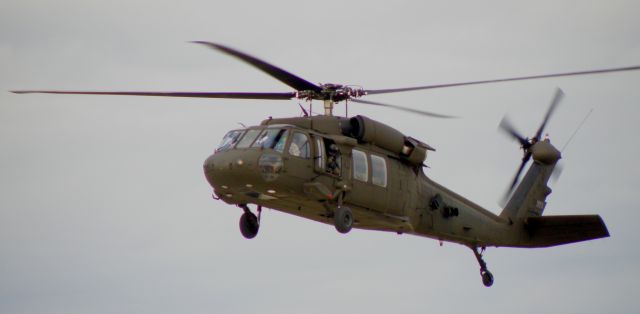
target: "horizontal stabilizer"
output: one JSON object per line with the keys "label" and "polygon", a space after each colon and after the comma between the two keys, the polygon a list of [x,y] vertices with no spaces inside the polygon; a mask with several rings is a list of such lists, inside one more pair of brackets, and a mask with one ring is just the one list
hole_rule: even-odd
{"label": "horizontal stabilizer", "polygon": [[569,215],[565,216],[552,216],[530,217],[525,220],[525,227],[530,235],[529,239],[525,240],[525,247],[546,247],[559,245],[602,238],[609,237],[609,233],[605,224],[599,215]]}

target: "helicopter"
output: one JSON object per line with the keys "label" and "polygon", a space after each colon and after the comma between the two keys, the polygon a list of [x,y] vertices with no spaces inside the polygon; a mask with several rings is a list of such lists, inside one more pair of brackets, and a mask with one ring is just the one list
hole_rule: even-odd
{"label": "helicopter", "polygon": [[[271,64],[233,48],[213,42],[195,41],[200,44],[236,58],[262,71],[292,88],[293,92],[274,93],[232,92],[158,92],[30,90],[12,91],[18,94],[34,93],[180,97],[273,100],[304,100],[309,102],[309,111],[300,105],[304,116],[265,119],[260,124],[228,131],[215,151],[203,164],[204,175],[212,190],[214,199],[240,208],[239,230],[245,238],[252,239],[258,235],[263,208],[269,208],[334,226],[339,233],[348,234],[353,228],[415,235],[464,245],[471,249],[479,265],[482,282],[487,288],[493,285],[494,277],[483,258],[486,247],[542,248],[608,237],[610,233],[600,215],[543,215],[551,189],[547,185],[562,154],[542,133],[564,94],[558,89],[540,125],[532,137],[525,137],[505,118],[499,127],[520,144],[524,156],[508,189],[502,212],[495,214],[432,180],[425,173],[427,154],[436,150],[419,139],[404,134],[390,126],[362,115],[338,116],[333,114],[334,104],[351,102],[386,107],[435,118],[453,118],[448,115],[361,99],[365,96],[469,85],[638,70],[640,66],[625,67],[411,87],[386,89],[366,89],[356,86],[329,83],[315,84]],[[323,102],[324,114],[314,114],[311,103],[315,100]],[[520,176],[531,159],[531,164],[521,180]]]}

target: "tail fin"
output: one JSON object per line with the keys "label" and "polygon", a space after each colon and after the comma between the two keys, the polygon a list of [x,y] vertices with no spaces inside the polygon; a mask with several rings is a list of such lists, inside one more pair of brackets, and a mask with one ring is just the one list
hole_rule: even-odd
{"label": "tail fin", "polygon": [[551,189],[546,185],[555,167],[555,161],[549,164],[546,164],[535,160],[524,177],[517,187],[501,213],[500,217],[506,220],[514,221],[531,217],[538,217],[542,215],[546,205],[546,197],[551,193]]}

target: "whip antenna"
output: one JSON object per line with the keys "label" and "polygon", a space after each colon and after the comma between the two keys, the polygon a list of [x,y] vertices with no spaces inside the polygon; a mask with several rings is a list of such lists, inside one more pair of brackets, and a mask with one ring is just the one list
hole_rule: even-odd
{"label": "whip antenna", "polygon": [[582,127],[589,117],[593,111],[594,110],[592,107],[591,109],[587,114],[567,141],[563,147],[562,146],[561,152],[563,152],[570,143],[574,137]]}

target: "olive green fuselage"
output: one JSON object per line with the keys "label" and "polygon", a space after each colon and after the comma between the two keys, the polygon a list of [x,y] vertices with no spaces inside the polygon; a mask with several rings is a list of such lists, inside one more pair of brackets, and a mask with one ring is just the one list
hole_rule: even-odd
{"label": "olive green fuselage", "polygon": [[[469,245],[486,246],[519,246],[522,228],[515,228],[513,222],[492,213],[430,180],[423,172],[423,161],[410,158],[410,153],[400,143],[396,152],[379,147],[376,142],[387,142],[384,147],[394,149],[394,140],[398,135],[376,125],[379,134],[370,136],[375,142],[367,142],[353,137],[355,125],[349,119],[337,117],[316,116],[312,117],[264,120],[261,125],[237,131],[240,135],[207,159],[204,165],[206,178],[213,188],[216,197],[227,203],[237,205],[254,204],[332,225],[334,209],[338,206],[347,206],[352,209],[355,220],[354,228],[412,234]],[[301,155],[298,148],[294,148],[294,138],[307,138],[306,152]],[[413,149],[418,145],[432,150],[429,146],[412,138],[402,138],[413,141]],[[265,134],[254,139],[241,139],[249,134]],[[281,134],[279,138],[268,138],[266,130],[272,130],[269,134]],[[331,159],[333,153],[339,155],[337,162]],[[333,168],[328,165],[330,161],[334,162]],[[392,135],[385,139],[387,133]]]}

